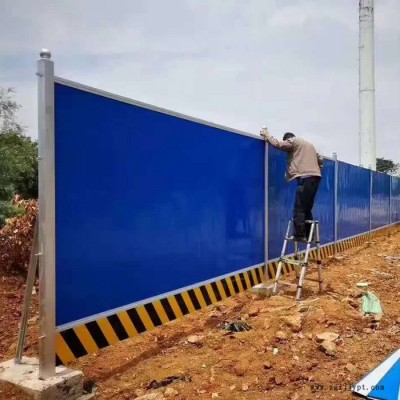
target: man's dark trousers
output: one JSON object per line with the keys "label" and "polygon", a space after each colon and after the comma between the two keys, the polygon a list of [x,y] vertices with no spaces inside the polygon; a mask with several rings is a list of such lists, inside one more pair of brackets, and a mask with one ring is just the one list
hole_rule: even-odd
{"label": "man's dark trousers", "polygon": [[306,237],[308,238],[310,227],[309,223],[306,227],[305,220],[313,220],[312,209],[321,178],[317,176],[310,176],[308,177],[298,178],[298,180],[293,214],[294,226],[294,235],[301,238]]}

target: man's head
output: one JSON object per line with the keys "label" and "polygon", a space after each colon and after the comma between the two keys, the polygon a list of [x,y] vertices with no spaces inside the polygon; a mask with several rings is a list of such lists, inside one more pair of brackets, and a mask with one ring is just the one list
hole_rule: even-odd
{"label": "man's head", "polygon": [[286,132],[283,137],[283,139],[284,141],[292,138],[296,136],[294,134],[290,132]]}

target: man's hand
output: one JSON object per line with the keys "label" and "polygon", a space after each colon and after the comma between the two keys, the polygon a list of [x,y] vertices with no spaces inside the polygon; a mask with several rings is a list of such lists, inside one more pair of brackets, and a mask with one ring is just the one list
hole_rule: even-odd
{"label": "man's hand", "polygon": [[266,127],[263,127],[260,132],[261,137],[270,145],[277,149],[282,151],[289,152],[293,151],[294,145],[294,141],[290,139],[289,140],[281,141],[275,138],[271,135]]}
{"label": "man's hand", "polygon": [[321,171],[323,168],[323,164],[324,160],[322,156],[319,155],[319,153],[317,153],[318,164],[320,168]]}
{"label": "man's hand", "polygon": [[267,128],[265,127],[263,127],[260,132],[260,136],[265,140],[267,141],[270,136],[270,133],[269,133]]}

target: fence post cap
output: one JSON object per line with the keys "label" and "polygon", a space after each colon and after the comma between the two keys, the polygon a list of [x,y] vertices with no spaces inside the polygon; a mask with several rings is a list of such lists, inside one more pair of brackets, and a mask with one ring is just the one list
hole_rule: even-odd
{"label": "fence post cap", "polygon": [[50,59],[51,57],[51,53],[49,49],[43,48],[42,50],[41,48],[40,55],[41,59]]}

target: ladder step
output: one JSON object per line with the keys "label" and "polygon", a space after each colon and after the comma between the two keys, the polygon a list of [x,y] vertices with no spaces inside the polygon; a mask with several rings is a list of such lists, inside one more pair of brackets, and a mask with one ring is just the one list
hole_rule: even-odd
{"label": "ladder step", "polygon": [[307,244],[309,243],[312,244],[317,242],[313,239],[311,242],[308,242],[308,239],[305,238],[300,240],[296,239],[292,236],[288,237],[285,237],[285,241],[286,240],[290,242],[297,242]]}
{"label": "ladder step", "polygon": [[279,260],[282,262],[286,264],[298,266],[300,266],[304,263],[302,261],[296,260],[291,259],[286,257],[283,257]]}
{"label": "ladder step", "polygon": [[[282,261],[282,262],[290,265],[294,265],[301,266],[307,263],[301,260],[295,260],[290,258],[284,257],[279,260]],[[317,262],[321,260],[315,259],[310,259],[312,258],[308,259],[307,264],[310,263],[319,263]]]}
{"label": "ladder step", "polygon": [[[298,286],[298,284],[292,283],[285,281],[281,281],[280,279],[279,284],[287,286],[296,287]],[[305,277],[304,280],[309,281],[315,282],[318,283],[320,282],[319,279],[315,278],[309,278]],[[321,282],[323,282],[322,280]]]}
{"label": "ladder step", "polygon": [[[279,286],[280,285],[291,287],[298,288],[298,283],[292,283],[285,281],[280,280],[279,282]],[[315,278],[316,279],[310,278],[304,278],[305,281],[309,281],[319,283],[321,282],[319,280]],[[322,280],[321,283],[323,282]]]}

